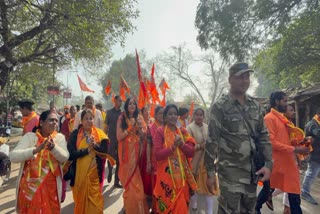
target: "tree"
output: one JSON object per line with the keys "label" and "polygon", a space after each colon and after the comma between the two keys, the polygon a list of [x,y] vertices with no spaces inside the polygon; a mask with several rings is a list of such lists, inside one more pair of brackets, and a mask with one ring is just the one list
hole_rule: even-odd
{"label": "tree", "polygon": [[13,106],[17,105],[17,101],[23,98],[27,98],[36,101],[36,106],[42,104],[48,104],[48,99],[49,101],[51,95],[47,95],[47,86],[52,84],[54,81],[56,86],[61,86],[61,84],[52,73],[52,70],[50,75],[48,75],[48,71],[50,70],[50,66],[46,65],[36,64],[24,64],[19,66],[18,64],[17,69],[21,70],[21,72],[10,72],[10,81],[6,85],[5,90],[2,90],[3,97],[5,97],[5,102],[9,101],[9,106]]}
{"label": "tree", "polygon": [[249,55],[256,51],[255,48],[261,48],[261,45],[271,40],[279,38],[283,35],[290,24],[303,15],[319,13],[319,0],[266,0],[262,1],[248,0],[201,0],[198,6],[195,24],[198,29],[198,34],[197,39],[201,47],[205,49],[212,48],[218,51],[223,58],[236,59],[240,61],[247,59]]}
{"label": "tree", "polygon": [[[139,92],[139,88],[140,86],[137,74],[137,70],[136,57],[132,54],[127,54],[124,59],[121,59],[113,61],[109,70],[103,76],[100,82],[102,86],[103,90],[102,91],[104,97],[107,98],[111,98],[106,96],[104,89],[107,84],[109,80],[111,80],[112,90],[113,90],[115,94],[119,94],[120,75],[121,76],[122,75],[126,81],[129,87],[130,87],[131,93],[134,96],[138,96]],[[141,68],[143,73],[146,74],[146,68],[145,70],[143,66]],[[145,55],[140,53],[140,57],[143,61],[144,56]]]}
{"label": "tree", "polygon": [[320,75],[319,71],[320,65],[320,24],[318,20],[320,20],[320,12],[314,15],[310,14],[306,14],[295,20],[288,28],[281,38],[273,42],[266,48],[259,53],[255,59],[255,66],[257,70],[259,86],[256,92],[260,95],[267,95],[277,88],[284,88],[301,86],[305,86],[320,81]]}
{"label": "tree", "polygon": [[99,0],[100,1],[92,0],[83,1],[75,0],[45,0],[41,1],[33,0],[0,0],[0,85],[2,90],[8,79],[9,72],[20,72],[15,66],[30,63],[47,64],[60,63],[56,65],[63,65],[72,60],[80,61],[92,66],[102,64],[110,54],[110,47],[117,42],[123,43],[126,35],[134,29],[130,19],[136,18],[138,14],[134,7],[135,0],[119,0],[115,1]]}
{"label": "tree", "polygon": [[189,72],[189,67],[195,60],[190,50],[186,49],[184,45],[180,45],[176,47],[175,46],[171,47],[171,53],[165,53],[157,57],[159,61],[164,67],[168,68],[168,75],[172,77],[176,77],[181,79],[189,85],[195,92],[199,97],[201,101],[205,108],[207,108],[207,105],[205,100],[198,85],[199,82],[201,82],[200,78],[197,77],[193,75]]}
{"label": "tree", "polygon": [[228,74],[226,68],[228,64],[226,60],[215,59],[214,54],[214,53],[204,55],[201,59],[201,61],[207,64],[209,68],[207,69],[210,70],[204,74],[209,77],[211,80],[209,84],[210,90],[209,96],[212,100],[212,103],[216,101],[222,94],[226,89],[227,83],[227,78]]}

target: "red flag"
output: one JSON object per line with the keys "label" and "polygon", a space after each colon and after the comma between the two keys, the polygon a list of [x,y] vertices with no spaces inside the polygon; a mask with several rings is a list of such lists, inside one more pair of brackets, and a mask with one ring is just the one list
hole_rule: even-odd
{"label": "red flag", "polygon": [[[140,84],[140,90],[139,95],[138,106],[139,108],[143,108],[148,98],[147,90],[144,82],[142,77],[142,73],[139,60],[139,56],[137,50],[136,51],[136,55],[137,71],[138,77]],[[140,103],[140,107],[139,105]]]}
{"label": "red flag", "polygon": [[78,79],[81,90],[84,91],[90,92],[94,93],[94,91],[88,88],[86,84],[82,81],[79,75],[77,74]]}
{"label": "red flag", "polygon": [[130,93],[130,89],[127,84],[123,77],[121,76],[123,75],[121,75],[119,91],[120,97],[121,95],[122,100],[126,100],[125,92]]}
{"label": "red flag", "polygon": [[105,94],[108,96],[110,94],[111,90],[111,82],[109,79],[108,82],[105,88]]}

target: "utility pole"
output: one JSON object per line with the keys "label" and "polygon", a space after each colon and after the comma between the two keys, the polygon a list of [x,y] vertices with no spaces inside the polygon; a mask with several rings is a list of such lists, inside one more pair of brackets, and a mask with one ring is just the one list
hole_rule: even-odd
{"label": "utility pole", "polygon": [[[55,74],[56,64],[56,60],[53,60],[53,74],[52,78],[53,76],[52,82],[52,86],[54,86],[55,78]],[[53,106],[55,102],[55,96],[56,95],[52,94],[53,98],[52,96],[53,100],[52,98]]]}

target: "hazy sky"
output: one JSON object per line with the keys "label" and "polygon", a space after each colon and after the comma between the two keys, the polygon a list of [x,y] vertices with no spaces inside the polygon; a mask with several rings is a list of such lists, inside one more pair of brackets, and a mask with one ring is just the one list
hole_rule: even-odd
{"label": "hazy sky", "polygon": [[[166,51],[172,46],[176,46],[183,43],[187,43],[187,47],[192,50],[195,54],[200,53],[200,49],[197,44],[196,39],[197,32],[194,25],[194,21],[196,13],[196,9],[199,2],[198,0],[138,0],[137,6],[140,12],[139,18],[133,21],[133,22],[137,29],[131,34],[127,36],[125,47],[118,45],[114,46],[112,50],[114,55],[111,61],[116,59],[123,58],[128,53],[133,53],[136,47],[139,50],[145,49],[147,58],[152,58],[161,52]],[[97,99],[102,98],[101,87],[96,82],[85,75],[81,68],[76,68],[72,70],[78,70],[80,75],[85,83],[92,89],[96,91],[95,94],[84,92],[84,96],[91,94]],[[71,86],[73,95],[81,95],[81,93],[77,78],[75,73],[69,73],[68,76],[70,86]],[[67,76],[63,74],[62,79],[65,85],[67,82]],[[105,67],[100,69],[104,71]]]}

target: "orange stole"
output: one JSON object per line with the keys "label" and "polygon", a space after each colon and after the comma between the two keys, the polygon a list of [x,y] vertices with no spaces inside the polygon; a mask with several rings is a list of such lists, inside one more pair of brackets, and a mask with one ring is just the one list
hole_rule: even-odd
{"label": "orange stole", "polygon": [[[158,213],[188,213],[188,208],[187,204],[190,198],[189,189],[196,190],[197,186],[196,182],[194,178],[190,169],[190,164],[180,148],[176,148],[175,152],[170,156],[169,155],[168,160],[158,161],[157,172],[157,179],[156,184],[154,190],[154,194],[156,198],[157,202],[156,208]],[[175,136],[176,134],[180,135],[184,142],[188,140],[192,139],[189,134],[185,131],[183,134],[178,127],[175,132],[171,130],[165,126],[164,128],[165,148],[170,148],[174,143]]]}
{"label": "orange stole", "polygon": [[[18,200],[18,207],[19,213],[26,213],[30,214],[41,213],[50,213],[48,214],[60,213],[60,206],[58,194],[57,187],[56,177],[60,175],[59,163],[58,162],[49,151],[45,149],[38,153],[35,158],[27,161],[25,163],[23,171],[23,175],[21,179],[19,187]],[[36,133],[38,139],[37,146],[44,142],[48,138],[44,138],[40,133],[38,129]],[[51,136],[53,139],[58,132],[54,132]]]}
{"label": "orange stole", "polygon": [[31,114],[22,118],[22,125],[24,126],[31,120],[35,117],[37,116],[36,112],[32,111]]}
{"label": "orange stole", "polygon": [[120,164],[119,171],[118,175],[121,182],[124,187],[123,198],[125,211],[129,214],[135,213],[138,214],[144,214],[149,213],[144,191],[142,180],[138,163],[140,148],[140,137],[136,133],[138,130],[138,124],[132,125],[131,124],[128,118],[122,115],[123,119],[127,120],[128,128],[128,136],[122,140],[119,141],[118,148],[118,152]]}
{"label": "orange stole", "polygon": [[[98,174],[98,170],[95,157],[96,157],[97,152],[93,150],[89,154],[77,159],[76,174],[75,182],[74,187],[71,187],[75,204],[74,213],[103,213],[103,209],[104,203],[101,191],[100,190],[100,184]],[[93,127],[91,133],[96,143],[100,143],[104,139],[109,139],[102,130]],[[81,128],[78,133],[77,138],[77,149],[83,149],[88,148],[88,144],[86,143],[86,139],[83,134],[83,129]]]}
{"label": "orange stole", "polygon": [[[290,121],[281,113],[272,108],[271,110],[281,121],[281,122],[285,124],[289,133],[289,136],[291,144],[296,147],[297,146],[304,146],[300,144],[302,143],[305,137],[305,134],[303,130],[297,127]],[[299,160],[304,160],[306,159],[308,155],[298,154],[297,153],[297,158],[298,156]],[[313,149],[311,145],[307,145],[310,149],[311,152]]]}

